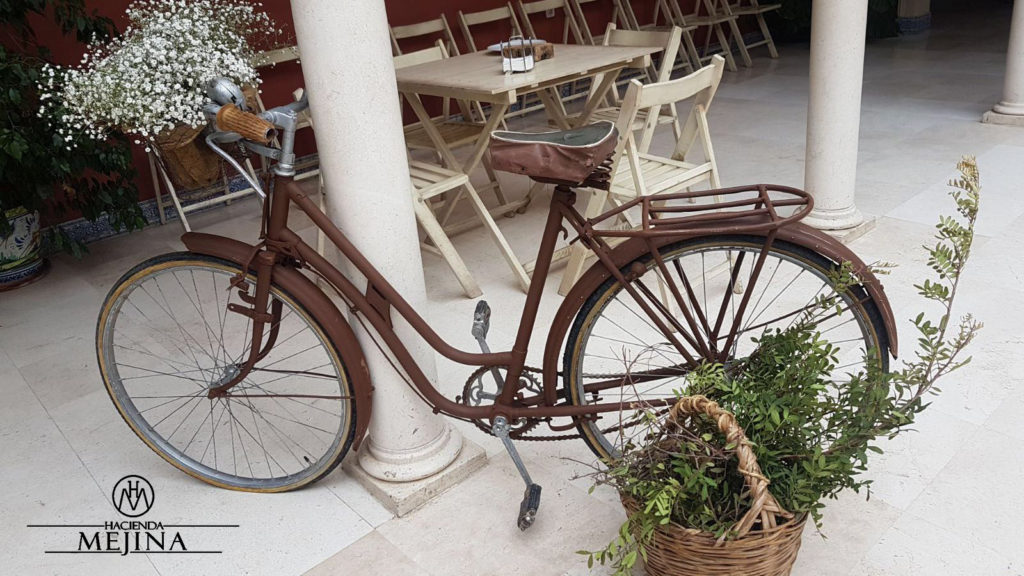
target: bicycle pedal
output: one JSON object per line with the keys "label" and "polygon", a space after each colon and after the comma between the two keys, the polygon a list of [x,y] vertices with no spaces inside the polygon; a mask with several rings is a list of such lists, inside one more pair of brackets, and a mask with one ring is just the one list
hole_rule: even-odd
{"label": "bicycle pedal", "polygon": [[471,332],[474,338],[479,342],[485,343],[486,337],[489,329],[491,310],[488,304],[484,299],[477,303],[474,313],[473,323]]}
{"label": "bicycle pedal", "polygon": [[524,531],[533,525],[536,518],[540,503],[542,487],[537,484],[530,484],[526,489],[520,507],[517,524],[521,531]]}

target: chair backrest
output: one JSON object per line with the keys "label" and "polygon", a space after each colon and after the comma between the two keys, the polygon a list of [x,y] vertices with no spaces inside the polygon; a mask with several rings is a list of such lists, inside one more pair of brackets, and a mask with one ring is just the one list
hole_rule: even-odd
{"label": "chair backrest", "polygon": [[631,129],[639,110],[652,109],[692,99],[692,104],[672,154],[673,159],[683,161],[698,137],[702,138],[706,154],[710,138],[707,129],[706,115],[721,82],[725,61],[720,55],[714,55],[710,64],[689,75],[673,80],[644,85],[635,79],[631,80],[622,104],[620,114],[616,123],[621,138],[612,161],[616,167],[625,153],[635,158],[638,153],[646,153],[658,123],[658,114],[649,114],[638,144]]}
{"label": "chair backrest", "polygon": [[517,4],[522,20],[523,32],[527,37],[538,38],[531,21],[530,16],[535,14],[549,11],[562,12],[564,22],[561,43],[569,43],[570,38],[577,44],[584,44],[583,38],[568,0],[537,0],[525,3],[521,0],[517,0]]}
{"label": "chair backrest", "polygon": [[487,46],[482,46],[478,48],[471,32],[471,27],[493,22],[504,21],[509,22],[509,32],[502,41],[514,35],[522,35],[523,31],[514,10],[510,2],[498,8],[470,13],[458,12],[459,23],[465,42],[471,52],[475,52]]}
{"label": "chair backrest", "polygon": [[[657,69],[650,67],[647,71],[648,78],[652,82],[664,81],[670,79],[674,62],[678,53],[682,31],[679,27],[673,27],[667,30],[636,31],[619,29],[614,22],[608,22],[602,42],[602,46],[637,47],[662,46],[661,62]],[[599,73],[591,84],[590,96],[593,96],[603,75]],[[613,89],[610,93],[615,103],[619,102],[618,91]]]}
{"label": "chair backrest", "polygon": [[399,44],[399,40],[429,35],[437,35],[444,43],[448,54],[459,55],[460,53],[454,37],[443,13],[439,18],[423,22],[399,26],[390,26],[390,32],[393,54],[399,55],[404,54]]}
{"label": "chair backrest", "polygon": [[658,46],[662,48],[660,64],[652,76],[649,72],[650,81],[655,82],[663,82],[670,79],[673,67],[680,45],[682,33],[682,29],[674,26],[666,30],[648,30],[642,31],[618,29],[614,22],[609,22],[603,40],[603,46],[638,47]]}

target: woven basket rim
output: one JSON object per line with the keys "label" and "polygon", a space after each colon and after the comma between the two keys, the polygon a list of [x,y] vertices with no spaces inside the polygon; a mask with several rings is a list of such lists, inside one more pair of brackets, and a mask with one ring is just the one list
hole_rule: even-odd
{"label": "woven basket rim", "polygon": [[[751,529],[747,534],[737,537],[724,539],[725,542],[735,542],[749,539],[762,538],[790,528],[795,524],[805,524],[809,515],[805,513],[795,513],[794,517],[778,524],[774,527],[766,529],[762,528]],[[667,524],[657,526],[656,530],[668,533],[681,533],[693,538],[705,538],[710,542],[717,542],[718,538],[712,533],[699,529],[685,526],[671,519]],[[619,491],[620,499],[628,514],[631,514],[639,510],[639,504],[629,495]]]}

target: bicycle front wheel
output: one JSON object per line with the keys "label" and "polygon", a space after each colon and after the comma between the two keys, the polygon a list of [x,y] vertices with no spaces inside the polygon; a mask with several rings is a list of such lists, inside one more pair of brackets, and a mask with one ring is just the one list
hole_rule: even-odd
{"label": "bicycle front wheel", "polygon": [[275,323],[266,325],[264,341],[276,324],[276,342],[245,379],[222,396],[207,398],[209,388],[230,379],[249,354],[253,320],[227,309],[232,302],[249,307],[240,297],[240,292],[254,293],[255,277],[249,273],[240,287],[230,287],[231,279],[241,272],[239,266],[229,261],[185,252],[154,257],[125,274],[108,294],[98,319],[96,342],[100,370],[109,395],[125,421],[148,446],[173,465],[198,479],[223,488],[260,492],[279,492],[302,487],[324,476],[340,463],[354,438],[355,408],[350,378],[333,342],[315,317],[303,305],[279,286],[271,285],[271,302],[282,309]]}
{"label": "bicycle front wheel", "polygon": [[[687,389],[689,373],[698,362],[728,362],[750,356],[757,348],[755,339],[768,330],[785,329],[804,319],[836,346],[838,363],[832,372],[837,383],[874,361],[884,370],[888,370],[888,336],[877,306],[859,284],[837,292],[835,281],[840,265],[799,245],[776,240],[768,250],[758,275],[753,273],[765,243],[763,237],[724,235],[685,240],[659,250],[669,272],[667,279],[649,253],[624,268],[623,272],[644,271],[633,283],[662,305],[686,330],[671,333],[687,353],[681,353],[619,282],[612,277],[594,291],[577,314],[567,340],[563,362],[564,397],[576,405],[616,402],[648,403],[673,398]],[[580,420],[577,428],[593,452],[601,459],[614,460],[621,454],[622,448],[643,435],[650,424],[634,410],[615,411]],[[692,323],[686,317],[670,285],[674,284]],[[825,299],[833,304],[826,309],[820,305]]]}

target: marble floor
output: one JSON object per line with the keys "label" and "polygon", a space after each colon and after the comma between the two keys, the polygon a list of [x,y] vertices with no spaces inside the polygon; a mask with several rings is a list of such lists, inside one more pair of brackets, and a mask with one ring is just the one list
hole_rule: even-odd
{"label": "marble floor", "polygon": [[[84,260],[56,256],[49,276],[28,288],[0,295],[0,449],[4,489],[0,497],[0,572],[11,574],[385,574],[389,576],[525,574],[543,576],[590,574],[577,550],[602,546],[624,518],[614,494],[602,489],[589,494],[585,467],[574,462],[591,458],[582,442],[526,444],[520,448],[536,480],[544,486],[544,503],[536,526],[523,534],[513,524],[523,487],[498,441],[458,422],[462,434],[487,449],[486,467],[408,516],[395,518],[341,469],[306,490],[278,495],[235,493],[203,485],[165,464],[131,434],[111,405],[99,379],[92,339],[96,314],[106,292],[120,274],[149,256],[181,248],[176,223],[94,243]],[[908,318],[921,307],[911,286],[926,275],[925,251],[938,215],[950,211],[945,184],[962,154],[977,155],[984,187],[977,241],[957,309],[982,319],[986,326],[973,349],[974,362],[948,379],[913,431],[883,445],[886,453],[872,460],[873,496],[847,494],[828,504],[823,537],[808,529],[794,575],[1024,575],[1024,551],[1018,530],[1024,494],[1016,489],[1024,473],[1023,431],[1016,423],[1024,405],[1024,338],[1017,332],[1024,323],[1024,264],[1012,255],[1024,240],[1024,129],[980,124],[981,115],[1001,96],[1009,12],[1005,6],[973,14],[936,14],[929,33],[868,43],[856,203],[877,225],[851,247],[867,261],[885,260],[900,264],[885,281],[907,349],[913,333]],[[776,62],[757,52],[753,69],[727,74],[709,119],[725,185],[765,181],[798,186],[802,184],[807,93],[808,48],[787,44]],[[28,528],[40,524],[100,524],[118,517],[108,501],[115,481],[131,473],[150,480],[157,496],[148,518],[170,524],[224,524],[234,528],[181,528],[193,548],[223,552],[207,555],[44,554],[77,546],[77,528]],[[455,238],[456,245],[494,309],[491,346],[509,346],[524,297],[487,236],[479,228]],[[473,348],[469,329],[475,302],[463,298],[458,284],[440,258],[423,254],[431,307],[423,312],[452,343]],[[195,229],[254,240],[258,223],[254,202],[240,202],[191,217]],[[534,252],[543,214],[539,207],[499,225],[523,258]],[[466,377],[464,369],[438,359],[439,389],[457,395]],[[557,305],[558,270],[548,279],[540,326]],[[502,181],[513,194],[525,192],[525,181],[510,177]]]}

